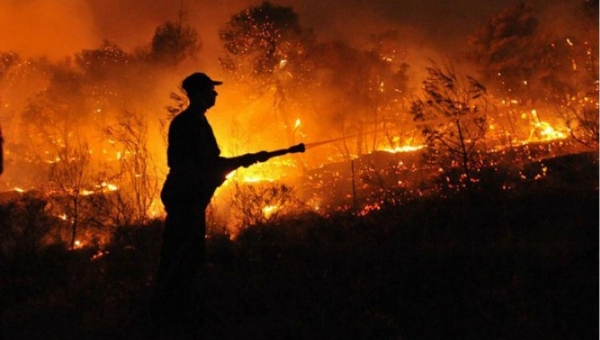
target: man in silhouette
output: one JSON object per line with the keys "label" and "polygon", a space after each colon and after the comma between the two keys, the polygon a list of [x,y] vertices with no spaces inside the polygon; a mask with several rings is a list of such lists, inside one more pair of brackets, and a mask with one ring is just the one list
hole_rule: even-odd
{"label": "man in silhouette", "polygon": [[182,325],[189,324],[185,319],[191,317],[195,319],[189,322],[198,322],[197,317],[201,315],[202,301],[198,299],[199,283],[198,277],[204,264],[205,254],[205,212],[215,191],[223,182],[227,173],[241,166],[248,166],[260,161],[266,161],[268,157],[266,151],[232,158],[220,157],[220,151],[212,129],[205,115],[208,109],[214,106],[218,94],[214,88],[223,82],[213,80],[204,73],[194,73],[184,79],[181,86],[189,100],[189,106],[172,120],[169,127],[167,156],[169,172],[161,193],[161,198],[167,214],[165,222],[160,262],[156,279],[155,298],[156,307],[159,312],[159,321],[166,328],[178,328]]}

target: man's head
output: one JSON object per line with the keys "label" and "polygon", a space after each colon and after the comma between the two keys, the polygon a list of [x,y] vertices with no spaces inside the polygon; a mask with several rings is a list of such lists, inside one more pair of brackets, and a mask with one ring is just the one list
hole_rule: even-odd
{"label": "man's head", "polygon": [[183,80],[182,85],[183,90],[186,92],[191,104],[201,104],[207,108],[212,107],[215,103],[217,93],[214,87],[222,84],[222,82],[213,80],[204,73],[197,72],[190,75]]}

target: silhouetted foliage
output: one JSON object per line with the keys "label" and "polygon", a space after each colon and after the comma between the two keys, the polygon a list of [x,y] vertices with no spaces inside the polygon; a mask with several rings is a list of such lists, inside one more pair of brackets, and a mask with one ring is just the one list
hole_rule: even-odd
{"label": "silhouetted foliage", "polygon": [[47,214],[48,204],[47,200],[34,194],[28,194],[24,196],[16,198],[7,203],[0,205],[0,233],[1,237],[0,246],[0,250],[4,256],[11,257],[16,254],[35,254],[50,245],[61,242],[61,232],[63,223],[58,219]]}
{"label": "silhouetted foliage", "polygon": [[115,44],[105,40],[99,48],[91,50],[84,50],[76,55],[76,64],[85,74],[86,79],[89,83],[106,82],[110,84],[114,82],[117,75],[124,67],[132,62],[132,57]]}
{"label": "silhouetted foliage", "polygon": [[414,100],[411,109],[414,119],[422,128],[422,133],[426,138],[429,150],[429,157],[446,169],[459,168],[464,178],[459,181],[468,188],[475,175],[472,171],[481,166],[483,161],[479,156],[483,149],[482,144],[487,128],[486,121],[488,113],[488,106],[485,87],[475,79],[469,76],[460,76],[452,69],[443,70],[435,66],[427,67],[428,77],[423,83],[423,97]]}
{"label": "silhouetted foliage", "polygon": [[151,43],[150,60],[173,67],[185,60],[195,57],[200,48],[200,44],[198,40],[197,33],[191,26],[180,23],[174,23],[169,21],[157,27]]}
{"label": "silhouetted foliage", "polygon": [[[361,217],[351,212],[308,213],[247,228],[234,240],[213,235],[207,238],[209,263],[197,288],[204,296],[205,305],[197,315],[205,339],[241,338],[260,339],[275,337],[317,339],[348,338],[438,338],[457,333],[462,338],[556,338],[557,334],[580,338],[597,338],[598,223],[598,158],[595,153],[544,160],[548,176],[503,195],[482,195],[480,200],[466,202],[462,193],[442,197],[432,195],[381,207]],[[71,251],[60,245],[46,247],[29,254],[24,248],[3,248],[1,277],[3,322],[2,335],[5,339],[74,338],[152,338],[154,327],[148,312],[155,269],[159,255],[162,221],[152,221],[146,225],[114,229],[110,243],[101,248],[93,246]],[[32,201],[32,210],[13,210],[14,205],[0,205],[0,229],[43,212],[43,203]]]}
{"label": "silhouetted foliage", "polygon": [[129,111],[125,111],[118,120],[116,124],[105,128],[104,132],[109,139],[113,141],[118,152],[123,155],[119,167],[112,176],[121,185],[112,202],[112,214],[113,224],[118,226],[144,224],[149,218],[148,212],[158,189],[158,182],[156,174],[156,165],[148,148],[148,124],[142,115]]}
{"label": "silhouetted foliage", "polygon": [[290,7],[274,5],[265,1],[262,5],[248,8],[233,16],[220,31],[219,35],[224,49],[224,54],[220,59],[223,69],[230,72],[232,77],[239,81],[249,81],[260,90],[269,85],[278,81],[288,83],[286,77],[291,77],[291,83],[297,86],[311,79],[306,79],[307,56],[313,39],[312,32],[304,29],[300,25],[297,13]]}

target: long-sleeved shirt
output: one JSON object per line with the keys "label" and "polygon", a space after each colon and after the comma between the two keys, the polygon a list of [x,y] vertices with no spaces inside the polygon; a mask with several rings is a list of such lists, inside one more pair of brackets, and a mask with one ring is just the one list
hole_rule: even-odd
{"label": "long-sleeved shirt", "polygon": [[206,118],[202,112],[194,112],[190,110],[185,110],[174,118],[169,127],[167,156],[168,164],[171,171],[176,173],[183,172],[190,175],[213,170],[214,171],[220,155],[220,151],[212,129]]}
{"label": "long-sleeved shirt", "polygon": [[168,137],[167,159],[170,170],[163,188],[161,196],[166,208],[191,204],[207,205],[217,187],[221,184],[224,177],[222,173],[220,153],[213,131],[203,112],[194,111],[187,109],[175,117],[170,123]]}

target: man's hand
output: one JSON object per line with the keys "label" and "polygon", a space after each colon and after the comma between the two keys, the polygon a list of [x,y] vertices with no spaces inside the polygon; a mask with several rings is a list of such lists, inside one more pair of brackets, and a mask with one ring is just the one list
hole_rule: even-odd
{"label": "man's hand", "polygon": [[256,162],[263,162],[267,161],[270,157],[268,152],[264,151],[260,151],[260,152],[254,154],[255,156]]}
{"label": "man's hand", "polygon": [[249,153],[244,155],[240,157],[241,162],[241,166],[246,167],[248,167],[254,164],[259,162],[263,162],[267,161],[270,157],[269,158],[269,153],[265,151],[260,151],[262,152],[254,153]]}

